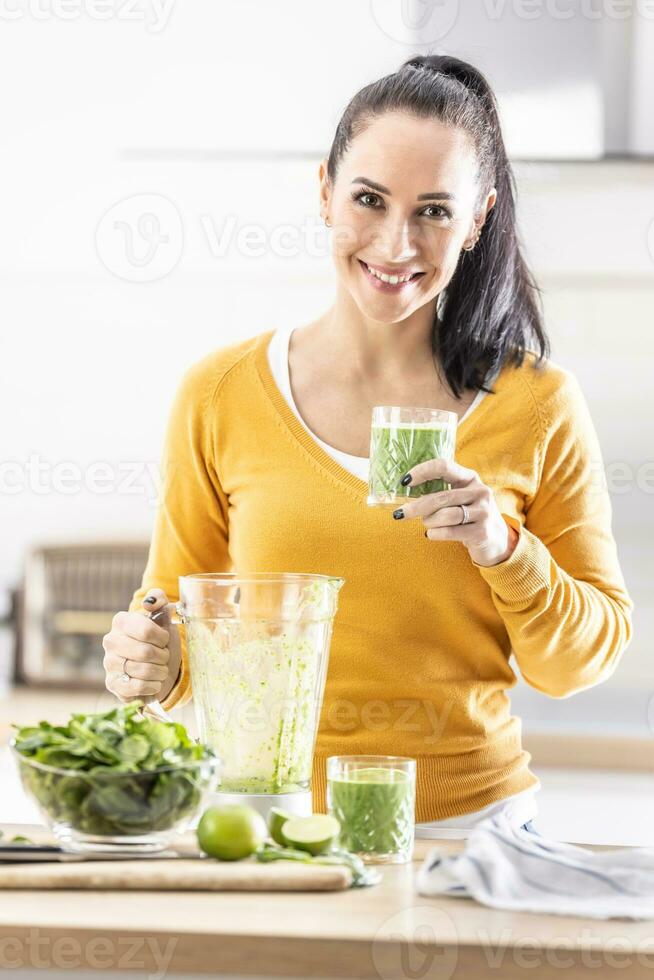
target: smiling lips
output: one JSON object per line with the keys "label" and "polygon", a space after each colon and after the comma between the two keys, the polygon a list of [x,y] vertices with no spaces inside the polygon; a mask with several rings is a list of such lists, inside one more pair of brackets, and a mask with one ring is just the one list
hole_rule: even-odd
{"label": "smiling lips", "polygon": [[387,267],[371,266],[361,260],[358,260],[361,267],[367,279],[374,287],[382,290],[395,292],[404,288],[411,283],[416,281],[425,273],[413,271],[409,269],[401,269],[393,270]]}

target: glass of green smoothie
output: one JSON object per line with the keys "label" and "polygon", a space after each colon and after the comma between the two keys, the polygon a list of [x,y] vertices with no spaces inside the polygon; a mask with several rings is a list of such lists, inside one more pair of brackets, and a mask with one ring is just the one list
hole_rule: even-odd
{"label": "glass of green smoothie", "polygon": [[404,863],[411,860],[413,849],[416,770],[416,761],[410,758],[387,756],[334,756],[327,759],[327,810],[339,821],[341,828],[339,839],[340,846],[357,854],[367,863]]}
{"label": "glass of green smoothie", "polygon": [[416,497],[450,488],[450,484],[443,480],[431,480],[412,486],[403,487],[400,480],[414,465],[435,458],[454,459],[457,423],[458,419],[456,413],[430,408],[390,406],[377,406],[373,408],[371,431],[368,505],[396,506],[407,498]]}

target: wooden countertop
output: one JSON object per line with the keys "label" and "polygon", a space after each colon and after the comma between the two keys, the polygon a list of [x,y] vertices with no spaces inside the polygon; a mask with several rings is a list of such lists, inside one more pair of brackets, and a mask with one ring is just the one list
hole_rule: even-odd
{"label": "wooden countertop", "polygon": [[[423,898],[412,890],[415,867],[432,845],[456,853],[464,844],[458,841],[417,841],[413,864],[383,868],[383,883],[370,888],[319,894],[84,892],[0,892],[0,969],[13,967],[111,972],[116,975],[142,969],[152,975],[193,974],[355,978],[479,978],[488,976],[507,980],[527,973],[539,979],[587,976],[651,977],[654,966],[654,922],[605,921],[490,910],[467,899]],[[7,834],[22,832],[35,838],[34,827],[4,827]]]}

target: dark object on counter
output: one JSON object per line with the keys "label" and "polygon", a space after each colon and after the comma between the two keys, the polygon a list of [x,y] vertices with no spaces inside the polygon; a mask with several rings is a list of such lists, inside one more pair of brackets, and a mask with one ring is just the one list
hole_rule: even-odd
{"label": "dark object on counter", "polygon": [[[9,844],[0,846],[0,864],[6,863],[59,862],[73,862],[85,860],[120,860],[132,859],[136,858],[124,853],[104,853],[96,854],[68,852],[56,845],[34,844]],[[164,850],[145,854],[141,854],[135,857],[149,859],[158,858],[174,859],[181,858],[190,859],[195,857],[202,858],[202,854],[193,855],[187,854],[180,854],[171,850]]]}

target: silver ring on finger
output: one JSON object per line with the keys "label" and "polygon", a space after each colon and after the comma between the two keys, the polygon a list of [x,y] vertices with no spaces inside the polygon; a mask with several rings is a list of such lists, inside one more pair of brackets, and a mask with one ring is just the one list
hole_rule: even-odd
{"label": "silver ring on finger", "polygon": [[126,669],[127,659],[128,658],[124,658],[123,662],[122,673],[119,678],[121,682],[128,683],[131,679],[131,678]]}
{"label": "silver ring on finger", "polygon": [[470,515],[468,507],[466,505],[460,504],[459,506],[462,512],[462,520],[458,523],[462,525],[465,524],[470,523]]}

